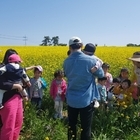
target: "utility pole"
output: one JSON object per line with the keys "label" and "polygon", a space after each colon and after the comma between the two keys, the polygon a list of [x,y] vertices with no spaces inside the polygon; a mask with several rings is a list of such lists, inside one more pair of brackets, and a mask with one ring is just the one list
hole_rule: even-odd
{"label": "utility pole", "polygon": [[26,45],[27,37],[25,36],[23,36],[23,41],[25,41],[25,47]]}

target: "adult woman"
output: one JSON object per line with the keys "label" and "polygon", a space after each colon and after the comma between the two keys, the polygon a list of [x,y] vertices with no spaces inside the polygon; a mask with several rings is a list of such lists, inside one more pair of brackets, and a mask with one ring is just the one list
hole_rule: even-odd
{"label": "adult woman", "polygon": [[[7,90],[8,91],[4,93],[3,102],[4,108],[0,110],[0,114],[2,125],[0,133],[0,140],[17,140],[19,136],[20,131],[22,126],[23,118],[23,113],[22,98],[20,92],[21,90],[22,92],[22,86],[19,84],[14,84],[6,82],[5,83],[1,82],[4,81],[4,75],[1,75],[0,78],[0,88],[3,89]],[[12,49],[8,49],[5,54],[3,61],[1,65],[4,65],[8,63],[8,57],[13,54],[17,54],[17,52],[16,51]]]}

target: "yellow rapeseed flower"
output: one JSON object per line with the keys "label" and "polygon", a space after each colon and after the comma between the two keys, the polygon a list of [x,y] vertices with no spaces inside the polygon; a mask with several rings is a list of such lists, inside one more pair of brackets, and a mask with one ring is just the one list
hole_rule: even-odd
{"label": "yellow rapeseed flower", "polygon": [[131,117],[127,116],[126,115],[126,119],[129,119]]}
{"label": "yellow rapeseed flower", "polygon": [[72,138],[76,137],[74,136],[76,135],[72,135]]}
{"label": "yellow rapeseed flower", "polygon": [[127,108],[127,105],[124,105],[124,108]]}
{"label": "yellow rapeseed flower", "polygon": [[124,115],[125,114],[121,113],[121,116],[124,117]]}
{"label": "yellow rapeseed flower", "polygon": [[125,105],[125,101],[124,101],[120,104]]}
{"label": "yellow rapeseed flower", "polygon": [[45,140],[49,140],[49,137],[46,137]]}
{"label": "yellow rapeseed flower", "polygon": [[26,109],[29,109],[29,106],[26,106]]}
{"label": "yellow rapeseed flower", "polygon": [[26,100],[25,105],[28,105],[28,102]]}

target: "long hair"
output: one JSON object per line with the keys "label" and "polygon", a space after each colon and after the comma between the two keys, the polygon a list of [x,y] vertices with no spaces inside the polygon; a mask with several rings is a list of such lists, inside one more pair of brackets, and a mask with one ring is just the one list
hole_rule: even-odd
{"label": "long hair", "polygon": [[12,49],[8,49],[5,53],[2,63],[3,64],[8,64],[8,57],[13,54],[19,54],[15,51],[17,50]]}

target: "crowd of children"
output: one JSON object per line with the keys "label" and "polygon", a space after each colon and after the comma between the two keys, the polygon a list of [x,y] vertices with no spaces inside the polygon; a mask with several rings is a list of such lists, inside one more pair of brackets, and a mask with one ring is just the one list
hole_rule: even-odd
{"label": "crowd of children", "polygon": [[[100,106],[101,109],[112,109],[116,107],[123,107],[125,108],[132,104],[138,104],[139,86],[139,73],[140,66],[139,62],[140,62],[140,54],[135,53],[139,56],[138,58],[134,59],[132,58],[136,56],[135,55],[135,54],[129,60],[133,60],[132,61],[134,65],[134,74],[133,78],[129,76],[129,72],[128,68],[122,68],[118,77],[113,77],[113,75],[109,72],[110,68],[110,64],[104,62],[100,59],[94,55],[94,53],[96,49],[94,45],[90,43],[85,46],[85,49],[83,49],[83,53],[90,56],[95,58],[96,57],[97,61],[96,65],[90,69],[93,74],[98,70],[101,66],[104,72],[104,77],[100,78],[97,79],[97,86],[99,93],[98,98],[94,100],[94,101],[96,105],[94,106],[95,108]],[[63,102],[65,101],[65,97],[67,88],[67,83],[65,79],[64,78],[64,72],[61,70],[56,70],[54,73],[54,77],[51,82],[49,92],[50,92],[50,96],[54,102],[54,117],[55,119],[59,118],[62,119],[63,117]],[[34,69],[34,77],[30,79],[31,85],[29,92],[29,96],[31,100],[31,103],[36,104],[38,108],[41,108],[41,104],[43,95],[43,89],[47,87],[46,81],[42,78],[41,79],[42,72],[43,70],[41,66],[39,66]],[[68,51],[67,54],[70,55],[70,51]]]}
{"label": "crowd of children", "polygon": [[132,57],[133,58],[128,58],[130,61],[131,59],[134,65],[134,71],[132,76],[130,78],[129,74],[130,75],[128,68],[122,68],[118,77],[115,77],[113,78],[112,74],[108,73],[110,65],[106,63],[103,63],[102,67],[104,71],[105,75],[106,76],[102,78],[98,78],[98,80],[97,85],[100,97],[99,103],[100,101],[101,108],[106,108],[107,106],[110,110],[111,109],[114,107],[123,107],[125,108],[132,104],[137,104],[139,101],[139,96],[140,92],[139,90],[140,70],[140,52],[135,52]]}
{"label": "crowd of children", "polygon": [[[129,72],[127,68],[122,68],[120,71],[120,75],[117,77],[113,78],[111,74],[108,72],[106,76],[102,78],[98,78],[98,80],[97,85],[100,96],[100,100],[99,101],[102,108],[105,107],[103,108],[109,107],[107,108],[112,109],[114,107],[123,107],[125,108],[133,103],[138,103],[138,96],[136,97],[134,99],[134,95],[136,96],[136,91],[137,93],[136,87],[135,89],[132,82],[129,78]],[[109,70],[108,68],[109,64],[105,63],[102,66],[105,71],[105,73]],[[103,67],[105,67],[106,65],[106,68]]]}

